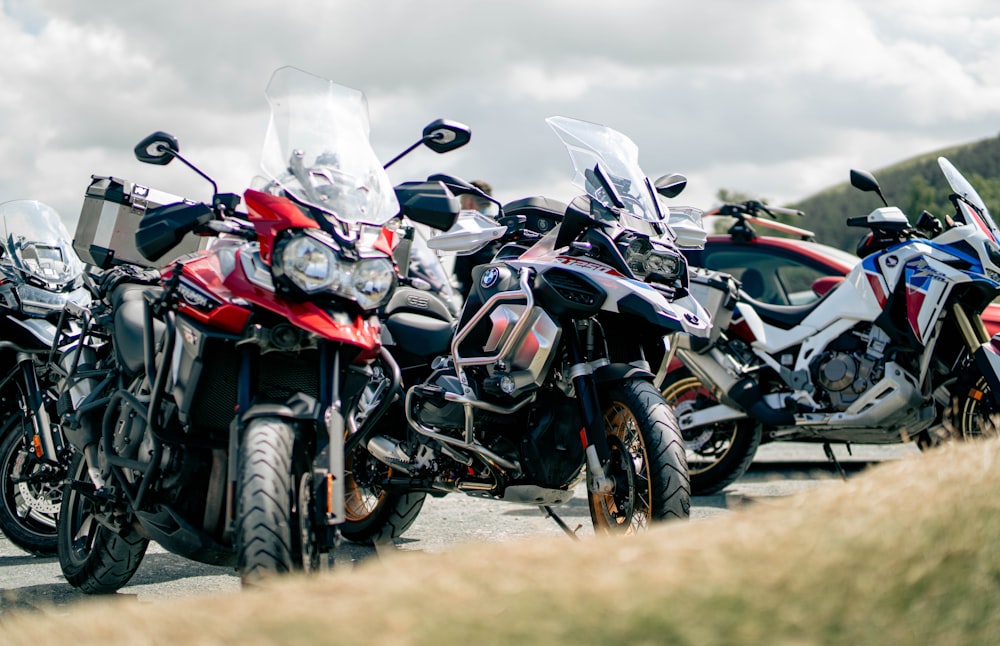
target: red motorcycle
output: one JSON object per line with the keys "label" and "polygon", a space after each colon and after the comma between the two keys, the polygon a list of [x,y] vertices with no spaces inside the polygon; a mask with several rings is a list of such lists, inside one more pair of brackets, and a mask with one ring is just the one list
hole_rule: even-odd
{"label": "red motorcycle", "polygon": [[[276,71],[266,91],[272,111],[263,158],[266,186],[243,193],[247,213],[235,213],[241,197],[220,193],[214,182],[212,204],[184,202],[149,209],[138,224],[134,244],[142,258],[111,254],[118,262],[136,260],[149,267],[192,233],[212,237],[207,249],[175,259],[157,273],[128,264],[109,269],[101,282],[105,309],[96,312],[89,338],[105,336],[108,342],[87,356],[82,350],[64,390],[76,394],[74,410],[63,418],[76,452],[62,501],[58,548],[62,572],[71,584],[89,593],[115,592],[133,576],[151,539],[179,555],[206,563],[235,565],[245,583],[267,573],[316,569],[335,544],[338,526],[345,521],[343,447],[361,394],[371,378],[371,362],[381,353],[378,310],[391,295],[397,279],[391,256],[393,231],[383,226],[401,213],[416,221],[447,229],[458,213],[458,202],[441,184],[407,184],[394,191],[368,140],[368,117],[363,94],[292,68]],[[153,165],[177,160],[213,181],[180,154],[176,138],[158,131],[137,144],[136,158]],[[426,127],[420,142],[440,153],[465,145],[471,133],[463,125],[439,120]]]}

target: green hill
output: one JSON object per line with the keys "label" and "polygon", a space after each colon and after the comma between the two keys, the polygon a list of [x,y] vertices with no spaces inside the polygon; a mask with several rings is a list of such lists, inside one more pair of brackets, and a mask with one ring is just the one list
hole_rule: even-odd
{"label": "green hill", "polygon": [[[936,162],[937,156],[944,156],[955,165],[977,190],[995,217],[1000,217],[1000,137],[993,137],[970,143],[955,146],[918,156],[882,169],[869,169],[877,178],[890,205],[898,206],[914,223],[922,210],[926,210],[939,217],[955,212],[947,197],[952,192]],[[787,222],[815,231],[817,241],[853,252],[865,230],[847,227],[845,222],[848,217],[863,215],[882,205],[876,194],[861,192],[846,182],[788,206],[806,212],[803,218],[781,218]]]}

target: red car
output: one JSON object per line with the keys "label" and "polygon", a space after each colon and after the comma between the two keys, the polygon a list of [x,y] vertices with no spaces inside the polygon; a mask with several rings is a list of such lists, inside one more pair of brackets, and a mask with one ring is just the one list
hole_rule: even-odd
{"label": "red car", "polygon": [[[796,211],[766,207],[755,201],[739,204],[727,204],[705,214],[736,217],[736,221],[725,235],[709,235],[704,250],[687,252],[690,265],[725,272],[741,281],[743,290],[756,300],[777,305],[802,305],[816,300],[838,283],[860,259],[852,253],[811,241],[813,232],[757,216],[765,207],[769,212],[801,214]],[[991,304],[983,314],[984,323],[991,336],[1000,333],[1000,304]],[[753,227],[765,227],[795,236],[795,238],[758,235]]]}

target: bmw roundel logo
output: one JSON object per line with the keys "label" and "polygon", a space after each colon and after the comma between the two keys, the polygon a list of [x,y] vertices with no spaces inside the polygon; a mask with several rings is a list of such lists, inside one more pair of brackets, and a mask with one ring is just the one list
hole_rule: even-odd
{"label": "bmw roundel logo", "polygon": [[482,288],[487,289],[496,284],[500,276],[500,270],[496,267],[488,267],[482,274],[480,282]]}

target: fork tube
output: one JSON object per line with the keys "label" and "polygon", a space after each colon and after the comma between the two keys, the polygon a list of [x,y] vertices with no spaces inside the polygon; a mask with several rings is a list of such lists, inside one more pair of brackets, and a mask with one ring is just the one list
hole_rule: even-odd
{"label": "fork tube", "polygon": [[566,343],[567,353],[571,364],[569,374],[572,380],[584,422],[584,431],[581,435],[586,453],[588,470],[593,473],[592,484],[599,491],[607,491],[610,487],[602,465],[609,463],[610,455],[602,419],[596,384],[593,378],[593,368],[584,358],[580,348],[580,343],[575,323],[571,320],[562,320],[562,326]]}
{"label": "fork tube", "polygon": [[33,361],[30,355],[20,352],[17,357],[25,390],[25,394],[29,417],[34,431],[33,446],[36,456],[54,464],[58,463],[58,450],[49,417],[44,405],[34,369]]}

